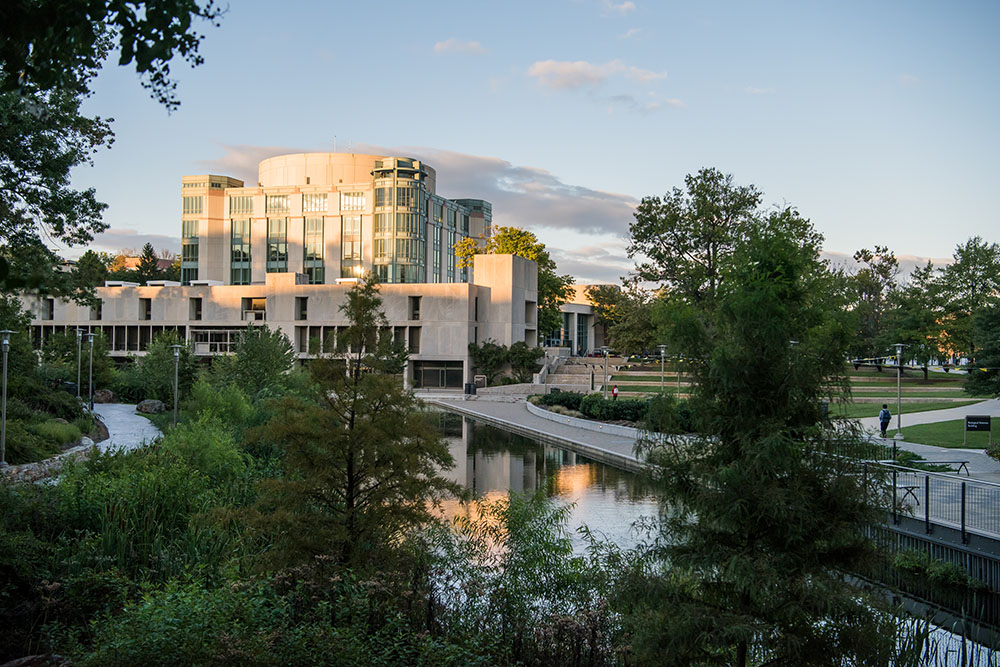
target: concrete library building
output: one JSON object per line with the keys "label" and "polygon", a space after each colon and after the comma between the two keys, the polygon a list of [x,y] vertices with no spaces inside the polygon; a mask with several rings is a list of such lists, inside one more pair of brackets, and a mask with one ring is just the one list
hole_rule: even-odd
{"label": "concrete library building", "polygon": [[[436,173],[430,165],[411,158],[345,153],[307,153],[272,157],[259,163],[257,184],[249,185],[233,177],[208,174],[181,178],[181,282],[154,281],[145,286],[111,281],[96,290],[101,304],[92,308],[52,298],[29,299],[35,344],[43,347],[48,334],[77,328],[105,333],[112,356],[142,355],[150,341],[161,331],[174,330],[202,356],[229,353],[238,333],[250,325],[262,323],[285,332],[301,359],[336,350],[337,337],[348,325],[339,308],[351,286],[369,271],[379,278],[384,311],[395,336],[410,352],[404,382],[415,388],[459,388],[473,379],[467,345],[491,339],[506,346],[520,341],[537,344],[537,267],[534,262],[512,255],[477,255],[471,268],[459,268],[454,251],[455,243],[465,237],[488,238],[492,219],[491,203],[478,199],[446,199],[436,194]],[[583,302],[567,305],[564,330],[544,336],[580,354],[585,353],[594,339],[592,310]]]}

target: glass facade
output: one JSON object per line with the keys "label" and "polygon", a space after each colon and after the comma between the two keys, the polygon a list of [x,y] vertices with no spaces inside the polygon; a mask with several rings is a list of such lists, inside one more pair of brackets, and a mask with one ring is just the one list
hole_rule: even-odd
{"label": "glass facade", "polygon": [[253,198],[250,196],[229,196],[229,212],[230,216],[248,215],[252,215],[253,211]]}
{"label": "glass facade", "polygon": [[323,284],[325,279],[324,252],[324,217],[309,217],[304,219],[304,265],[304,272],[309,276],[309,284]]}
{"label": "glass facade", "polygon": [[577,314],[577,346],[576,353],[583,356],[589,352],[589,340],[590,316],[583,314]]}
{"label": "glass facade", "polygon": [[302,209],[304,213],[314,212],[323,213],[327,212],[327,193],[302,194]]}
{"label": "glass facade", "polygon": [[358,277],[363,273],[362,254],[361,215],[354,216],[343,216],[341,224],[341,277],[345,278],[352,277]]}
{"label": "glass facade", "polygon": [[233,219],[231,223],[231,256],[230,260],[231,276],[231,283],[235,285],[249,285],[251,281],[251,227],[249,219]]}
{"label": "glass facade", "polygon": [[342,192],[340,195],[340,211],[363,211],[365,207],[365,195],[361,192]]}
{"label": "glass facade", "polygon": [[266,195],[266,213],[285,213],[289,212],[289,199],[288,195]]}
{"label": "glass facade", "polygon": [[433,237],[432,250],[432,282],[437,283],[441,283],[441,275],[442,235],[443,230],[440,225],[434,225],[432,233]]}
{"label": "glass facade", "polygon": [[182,220],[182,227],[181,272],[181,279],[184,284],[188,284],[193,280],[198,280],[199,238],[198,220]]}
{"label": "glass facade", "polygon": [[186,215],[195,214],[195,215],[203,213],[203,205],[204,197],[200,196],[184,196],[182,199],[183,214]]}
{"label": "glass facade", "polygon": [[287,272],[288,268],[287,218],[267,218],[267,238],[266,271],[270,273],[280,273]]}

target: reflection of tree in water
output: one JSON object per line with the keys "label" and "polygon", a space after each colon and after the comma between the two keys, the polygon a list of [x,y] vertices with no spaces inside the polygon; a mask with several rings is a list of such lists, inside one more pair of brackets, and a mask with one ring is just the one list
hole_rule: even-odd
{"label": "reflection of tree in water", "polygon": [[489,462],[503,455],[521,458],[526,469],[532,468],[536,488],[544,488],[547,495],[574,496],[590,488],[595,488],[612,492],[616,500],[629,501],[647,498],[650,492],[640,476],[599,463],[564,449],[544,445],[537,440],[509,432],[493,426],[469,420],[469,440],[466,451],[468,460],[479,456]]}

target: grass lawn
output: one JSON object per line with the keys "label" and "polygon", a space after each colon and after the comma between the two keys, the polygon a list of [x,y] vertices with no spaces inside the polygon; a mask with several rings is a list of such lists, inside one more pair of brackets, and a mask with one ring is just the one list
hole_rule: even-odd
{"label": "grass lawn", "polygon": [[[972,432],[964,434],[964,419],[904,427],[903,432],[906,441],[923,444],[952,448],[987,448],[989,441],[989,433],[981,432]],[[963,435],[967,436],[967,444],[963,444]]]}
{"label": "grass lawn", "polygon": [[[619,392],[623,394],[628,393],[646,393],[655,394],[660,392],[660,387],[658,383],[657,385],[635,385],[631,386],[623,385],[618,385]],[[677,391],[676,383],[673,384],[667,383],[665,387],[665,393],[676,395]],[[686,393],[687,387],[682,384],[681,393]],[[614,382],[609,382],[609,391]]]}
{"label": "grass lawn", "polygon": [[[959,390],[953,391],[942,390],[926,391],[909,391],[904,387],[901,392],[902,398],[960,398],[966,400],[971,400],[977,397],[966,394]],[[863,391],[856,387],[852,388],[853,396],[866,398],[879,397],[891,397],[894,402],[896,396],[895,387],[891,392],[887,391]],[[982,398],[988,398],[987,395]]]}
{"label": "grass lawn", "polygon": [[[834,415],[846,417],[854,419],[868,417],[876,417],[881,407],[878,403],[847,403],[845,404],[836,404],[830,407]],[[923,403],[904,403],[901,408],[902,414],[960,407],[978,402],[972,400],[968,401],[945,402]],[[896,414],[894,402],[887,401],[894,416]]]}

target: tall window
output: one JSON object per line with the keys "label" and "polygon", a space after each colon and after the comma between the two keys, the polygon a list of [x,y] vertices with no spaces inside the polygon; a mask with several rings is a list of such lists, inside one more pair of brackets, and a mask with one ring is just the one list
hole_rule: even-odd
{"label": "tall window", "polygon": [[454,282],[455,276],[455,269],[456,263],[454,246],[456,241],[456,233],[453,231],[448,231],[448,252],[447,275],[447,282]]}
{"label": "tall window", "polygon": [[324,284],[324,219],[320,217],[304,218],[304,269],[309,278],[309,284]]}
{"label": "tall window", "polygon": [[267,240],[267,253],[266,272],[282,273],[288,271],[287,218],[267,218],[268,227]]}
{"label": "tall window", "polygon": [[231,284],[238,285],[248,285],[251,281],[251,228],[249,219],[233,219],[231,223]]}
{"label": "tall window", "polygon": [[416,236],[418,232],[418,215],[410,213],[396,213],[396,233],[399,235]]}
{"label": "tall window", "polygon": [[393,188],[389,187],[379,187],[375,189],[375,207],[387,207],[393,205]]}
{"label": "tall window", "polygon": [[361,192],[340,192],[340,211],[363,211],[365,207],[365,195]]}
{"label": "tall window", "polygon": [[182,220],[182,227],[181,277],[184,284],[189,284],[191,280],[196,280],[198,277],[199,241],[198,234],[198,220]]}
{"label": "tall window", "polygon": [[185,196],[182,198],[183,202],[183,214],[187,215],[190,214],[201,214],[203,211],[203,196]]}
{"label": "tall window", "polygon": [[457,212],[453,209],[449,209],[447,212],[447,223],[449,228],[454,229],[456,225],[456,218]]}
{"label": "tall window", "polygon": [[462,233],[468,235],[470,226],[470,216],[463,213],[462,218],[462,225],[461,229]]}
{"label": "tall window", "polygon": [[311,194],[302,194],[302,209],[304,213],[315,212],[325,213],[327,210],[327,193],[315,193]]}
{"label": "tall window", "polygon": [[441,282],[441,270],[442,228],[436,225],[433,229],[432,262],[432,282],[438,283]]}
{"label": "tall window", "polygon": [[391,254],[393,239],[386,239],[374,238],[373,253],[374,262],[384,262],[391,259]]}
{"label": "tall window", "polygon": [[361,216],[342,216],[341,243],[341,277],[359,277],[362,265],[361,258],[362,247],[361,226]]}
{"label": "tall window", "polygon": [[266,213],[285,213],[289,212],[289,199],[288,195],[266,195]]}
{"label": "tall window", "polygon": [[415,189],[411,187],[396,187],[396,207],[412,207],[416,205],[415,193]]}
{"label": "tall window", "polygon": [[374,216],[374,233],[377,235],[391,235],[393,232],[393,222],[394,214],[376,213]]}
{"label": "tall window", "polygon": [[253,211],[253,200],[252,196],[231,196],[229,199],[229,210],[230,216],[252,215]]}

